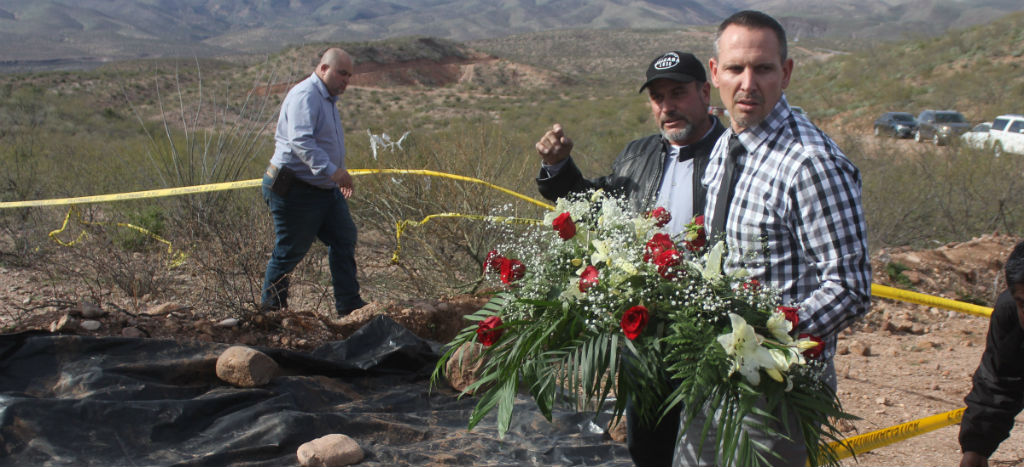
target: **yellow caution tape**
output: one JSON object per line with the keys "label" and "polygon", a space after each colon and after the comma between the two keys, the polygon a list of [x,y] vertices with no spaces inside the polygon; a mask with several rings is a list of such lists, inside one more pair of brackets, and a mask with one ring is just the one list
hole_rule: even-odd
{"label": "yellow caution tape", "polygon": [[[107,202],[171,196],[257,187],[262,183],[261,178],[243,181],[227,182],[193,186],[150,190],[134,192],[56,199],[26,201],[0,202],[0,209],[48,206],[58,206]],[[428,170],[386,169],[353,169],[348,172],[352,175],[383,174],[407,174],[433,176],[481,184],[488,187],[511,195],[546,209],[553,209],[553,206],[497,185],[475,178]]]}
{"label": "yellow caution tape", "polygon": [[905,423],[848,438],[838,442],[828,443],[836,451],[838,459],[849,457],[853,455],[865,453],[875,449],[906,440],[912,437],[952,425],[960,423],[966,408],[960,408],[951,411],[926,417]]}
{"label": "yellow caution tape", "polygon": [[133,229],[157,241],[167,245],[167,252],[170,258],[169,267],[172,268],[182,265],[187,257],[183,252],[174,250],[171,242],[163,238],[144,228],[128,223],[111,223],[89,222],[85,221],[81,213],[75,206],[71,206],[66,215],[63,224],[59,229],[49,232],[48,236],[60,245],[69,247],[74,245],[83,239],[88,233],[83,229],[76,238],[68,242],[63,241],[57,236],[65,231],[68,227],[73,213],[77,218],[77,222],[83,225],[113,225],[119,227]]}
{"label": "yellow caution tape", "polygon": [[983,317],[989,317],[993,309],[991,308],[934,296],[899,289],[878,284],[872,284],[871,289],[871,294],[878,297],[892,299],[929,306],[938,307]]}
{"label": "yellow caution tape", "polygon": [[530,203],[549,210],[553,210],[554,206],[534,199],[503,187],[475,178],[428,170],[390,169],[355,169],[348,171],[353,175],[376,174],[408,174],[434,176],[480,184],[505,193]]}
{"label": "yellow caution tape", "polygon": [[139,199],[164,197],[245,188],[260,186],[261,180],[251,180],[219,183],[204,185],[171,188],[112,194],[42,200],[7,202],[0,202],[0,209],[49,206],[57,206],[86,204]]}
{"label": "yellow caution tape", "polygon": [[472,215],[453,213],[441,213],[427,216],[419,221],[402,220],[396,224],[396,248],[391,260],[392,263],[398,263],[401,246],[401,236],[405,229],[410,226],[417,226],[422,225],[436,218],[459,218],[492,222],[510,224],[540,224],[542,221],[536,219],[494,216]]}

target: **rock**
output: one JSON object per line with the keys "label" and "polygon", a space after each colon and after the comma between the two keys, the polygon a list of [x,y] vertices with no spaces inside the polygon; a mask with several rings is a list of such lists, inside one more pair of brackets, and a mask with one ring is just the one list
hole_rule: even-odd
{"label": "rock", "polygon": [[139,329],[134,327],[126,327],[121,330],[121,335],[125,337],[134,338],[140,338],[145,337],[145,333]]}
{"label": "rock", "polygon": [[617,420],[610,421],[606,432],[610,439],[619,442],[626,442],[627,434],[627,425],[626,416],[624,415]]}
{"label": "rock", "polygon": [[168,314],[172,312],[178,311],[188,308],[179,304],[171,302],[167,302],[159,304],[147,308],[143,313],[150,316],[158,316]]}
{"label": "rock", "polygon": [[102,324],[98,321],[94,320],[83,320],[79,326],[83,329],[90,331],[95,331],[101,328]]}
{"label": "rock", "polygon": [[281,327],[290,331],[295,332],[301,332],[305,330],[303,323],[299,320],[293,317],[287,317],[281,320]]}
{"label": "rock", "polygon": [[215,334],[215,324],[206,320],[200,320],[192,323],[192,327],[199,333],[206,336],[211,336]]}
{"label": "rock", "polygon": [[851,340],[848,345],[849,351],[851,353],[854,355],[864,356],[868,356],[872,355],[870,345],[861,341],[857,340]]}
{"label": "rock", "polygon": [[856,430],[856,426],[849,420],[845,419],[839,419],[835,424],[838,430],[843,433],[848,433],[852,432]]}
{"label": "rock", "polygon": [[69,313],[65,313],[60,319],[51,323],[49,330],[53,333],[65,331],[75,326],[75,320],[71,317]]}
{"label": "rock", "polygon": [[887,406],[888,406],[892,405],[891,401],[888,398],[884,397],[879,397],[875,399],[875,402],[880,405]]}
{"label": "rock", "polygon": [[360,462],[364,457],[364,453],[360,446],[351,437],[341,434],[331,434],[302,444],[297,451],[297,456],[300,464],[304,467],[336,467],[350,465]]}
{"label": "rock", "polygon": [[81,302],[79,305],[79,314],[84,318],[88,319],[92,319],[104,316],[106,312],[100,308],[100,306],[94,303],[88,302]]}
{"label": "rock", "polygon": [[216,327],[223,328],[233,328],[238,326],[239,322],[238,318],[227,318],[215,324]]}
{"label": "rock", "polygon": [[278,373],[278,366],[272,358],[263,353],[251,348],[242,346],[232,346],[224,351],[217,359],[216,372],[218,378],[230,384],[240,387],[258,387],[266,384]]}
{"label": "rock", "polygon": [[459,392],[466,392],[466,388],[479,379],[480,372],[486,360],[480,357],[484,348],[481,344],[474,342],[470,342],[463,345],[455,351],[447,363],[446,368],[445,375],[450,385]]}
{"label": "rock", "polygon": [[901,258],[902,262],[912,267],[922,264],[922,260],[918,254],[912,252],[904,254]]}

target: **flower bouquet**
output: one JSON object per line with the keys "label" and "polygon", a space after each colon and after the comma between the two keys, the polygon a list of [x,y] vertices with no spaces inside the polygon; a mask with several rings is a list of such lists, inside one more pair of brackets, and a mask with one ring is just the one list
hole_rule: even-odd
{"label": "flower bouquet", "polygon": [[705,429],[715,422],[715,448],[721,464],[754,465],[765,461],[765,454],[747,438],[745,416],[756,411],[754,402],[765,399],[769,413],[796,411],[812,465],[836,464],[835,452],[819,440],[837,439],[833,419],[850,417],[842,411],[834,392],[822,380],[813,359],[822,346],[819,338],[793,335],[798,319],[796,308],[779,307],[777,294],[738,273],[723,274],[724,245],[706,246],[702,215],[674,238],[664,228],[671,216],[662,208],[643,214],[629,212],[626,202],[599,191],[561,199],[539,227],[488,253],[483,271],[501,281],[503,287],[482,309],[466,318],[473,322],[456,336],[439,362],[432,377],[436,383],[460,346],[475,342],[484,345],[480,378],[465,390],[480,397],[468,423],[470,430],[496,407],[499,436],[509,428],[516,393],[526,389],[549,421],[555,404],[563,400],[578,410],[598,412],[611,400],[614,416],[621,416],[629,399],[640,422],[652,427],[669,408],[682,403],[687,422],[704,406],[718,407]]}

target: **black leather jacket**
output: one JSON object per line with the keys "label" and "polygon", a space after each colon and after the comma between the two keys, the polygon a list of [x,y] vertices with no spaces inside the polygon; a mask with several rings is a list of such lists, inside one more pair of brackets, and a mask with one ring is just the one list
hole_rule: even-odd
{"label": "black leather jacket", "polygon": [[1015,302],[1009,291],[1004,291],[998,298],[991,317],[985,347],[979,366],[974,375],[972,391],[965,397],[967,408],[961,421],[959,440],[963,451],[973,451],[989,458],[1002,441],[1008,438],[1016,417],[1024,408],[1024,351],[1024,330],[1021,326]]}
{"label": "black leather jacket", "polygon": [[[627,197],[630,201],[632,208],[639,212],[644,212],[653,208],[660,188],[668,144],[659,133],[632,141],[625,147],[615,160],[612,167],[612,174],[594,179],[586,179],[570,157],[555,177],[548,177],[544,168],[537,179],[538,190],[542,196],[553,201],[570,193],[584,192],[590,189],[601,188],[610,193]],[[705,208],[706,188],[700,183],[707,166],[710,153],[720,135],[726,130],[717,118],[709,116],[713,121],[713,129],[701,140],[683,149],[693,153],[694,162],[693,185],[693,210],[695,214],[703,213]]]}

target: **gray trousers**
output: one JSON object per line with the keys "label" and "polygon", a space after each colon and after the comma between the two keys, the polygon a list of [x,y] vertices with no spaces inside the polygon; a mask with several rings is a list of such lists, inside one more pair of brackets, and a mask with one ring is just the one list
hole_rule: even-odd
{"label": "gray trousers", "polygon": [[[780,421],[767,421],[762,417],[754,414],[748,415],[746,419],[758,424],[770,423],[777,432],[786,433],[792,441],[781,438],[771,438],[765,433],[759,430],[747,430],[751,443],[766,446],[768,451],[780,457],[776,457],[766,452],[765,457],[771,467],[781,467],[785,466],[800,467],[806,465],[807,456],[798,420],[794,414],[790,413],[787,430]],[[698,414],[692,421],[688,429],[683,431],[685,421],[679,422],[682,435],[676,444],[676,448],[673,460],[673,467],[696,466],[706,467],[723,465],[715,461],[716,441],[715,434],[717,423],[712,426],[702,446],[700,440],[702,430],[707,417],[703,414]],[[764,399],[760,399],[756,405],[764,410]]]}
{"label": "gray trousers", "polygon": [[[795,413],[790,413],[786,425],[781,424],[781,414],[773,413],[775,417],[780,420],[768,421],[763,417],[752,414],[746,418],[756,425],[770,423],[774,430],[780,433],[786,433],[790,440],[779,438],[771,438],[765,433],[759,430],[747,430],[750,442],[768,447],[764,457],[771,467],[804,467],[807,461],[807,454],[803,441],[803,434]],[[713,425],[701,446],[701,434],[706,418],[706,413],[712,413],[713,409],[709,407],[702,413],[698,413],[692,421],[688,429],[684,431],[685,415],[681,416],[679,429],[681,434],[677,442],[672,467],[686,467],[693,466],[709,467],[721,465],[715,461],[717,422]],[[833,362],[829,361],[824,374],[826,382],[835,390],[837,381]],[[756,405],[765,411],[765,400],[761,397]],[[769,454],[774,452],[777,456]]]}

